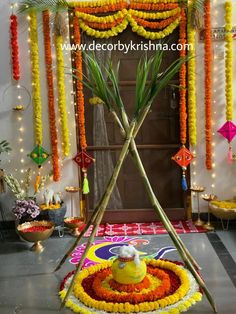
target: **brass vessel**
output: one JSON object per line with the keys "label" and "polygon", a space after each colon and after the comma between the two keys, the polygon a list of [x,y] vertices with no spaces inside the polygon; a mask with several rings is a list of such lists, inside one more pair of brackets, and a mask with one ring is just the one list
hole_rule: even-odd
{"label": "brass vessel", "polygon": [[[43,251],[45,249],[44,248],[41,242],[49,238],[53,232],[54,228],[54,224],[52,222],[46,221],[34,221],[30,222],[26,222],[17,226],[17,230],[20,236],[25,240],[29,242],[33,242],[34,244],[31,248],[31,250],[39,253]],[[36,227],[37,226],[46,226],[51,228],[42,231],[28,232],[24,232],[24,230],[32,227]]]}

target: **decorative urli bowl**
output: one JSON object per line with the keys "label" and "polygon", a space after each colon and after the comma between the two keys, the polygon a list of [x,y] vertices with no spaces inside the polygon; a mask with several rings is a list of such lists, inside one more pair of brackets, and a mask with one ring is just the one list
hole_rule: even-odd
{"label": "decorative urli bowl", "polygon": [[223,201],[221,202],[228,203],[235,203],[235,208],[226,208],[222,203],[222,206],[215,204],[215,201],[210,202],[209,205],[211,213],[215,216],[220,219],[231,220],[236,219],[236,201],[234,198],[233,200],[229,200]]}
{"label": "decorative urli bowl", "polygon": [[42,246],[41,241],[43,241],[49,238],[52,234],[54,229],[54,225],[52,222],[46,221],[33,221],[31,222],[26,222],[22,224],[18,225],[17,230],[20,236],[25,240],[29,242],[33,242],[34,244],[31,248],[32,251],[38,252],[42,252],[44,249],[43,244]]}
{"label": "decorative urli bowl", "polygon": [[64,223],[67,228],[71,229],[72,233],[72,235],[77,236],[78,236],[83,228],[84,224],[85,226],[85,221],[83,217],[68,217],[64,219]]}

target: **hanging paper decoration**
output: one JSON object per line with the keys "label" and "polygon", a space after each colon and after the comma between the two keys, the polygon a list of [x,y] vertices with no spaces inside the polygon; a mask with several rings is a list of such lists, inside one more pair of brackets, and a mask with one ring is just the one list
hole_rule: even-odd
{"label": "hanging paper decoration", "polygon": [[190,45],[191,49],[189,49],[188,54],[189,58],[188,63],[188,123],[189,137],[189,141],[191,145],[196,145],[197,143],[197,135],[196,112],[196,60],[195,56],[196,52],[195,41],[195,30],[191,23],[192,9],[192,4],[193,6],[192,0],[190,0],[188,6],[188,23],[187,27],[188,33],[188,44]]}
{"label": "hanging paper decoration", "polygon": [[65,68],[64,59],[62,47],[63,43],[63,37],[65,34],[67,29],[64,23],[63,17],[57,12],[55,20],[55,42],[56,52],[57,72],[57,76],[58,98],[58,103],[61,123],[62,137],[62,148],[64,156],[69,156],[70,152],[70,138],[69,134],[68,121],[66,105],[66,101],[65,80],[64,70]]}
{"label": "hanging paper decoration", "polygon": [[[186,91],[186,62],[181,67],[179,76],[180,80],[180,107],[179,111],[180,115],[180,139],[182,147],[172,159],[179,165],[181,166],[182,170],[182,179],[181,183],[183,191],[186,191],[188,188],[186,177],[186,173],[187,167],[194,157],[192,154],[185,146],[187,138],[187,124]],[[180,50],[180,57],[183,58],[186,56],[185,44],[186,42],[186,15],[185,10],[183,7],[181,11],[180,33],[180,37],[179,42],[182,46],[182,50]]]}
{"label": "hanging paper decoration", "polygon": [[56,126],[56,118],[54,102],[55,101],[54,92],[53,74],[52,65],[51,41],[50,30],[50,20],[49,11],[43,11],[43,22],[44,44],[44,52],[45,56],[46,72],[48,95],[48,99],[49,121],[50,135],[51,141],[52,155],[53,177],[54,181],[60,181],[60,167],[59,163],[58,142]]}
{"label": "hanging paper decoration", "polygon": [[204,6],[205,12],[204,16],[205,28],[205,54],[204,58],[205,66],[205,127],[206,149],[206,168],[211,171],[212,167],[212,113],[211,115],[212,109],[212,53],[213,53],[212,49],[211,26],[211,0],[206,0]]}
{"label": "hanging paper decoration", "polygon": [[83,194],[89,194],[89,186],[87,176],[87,169],[95,160],[85,151],[83,150],[77,154],[74,158],[74,160],[78,165],[81,169],[83,174],[83,190],[82,188]]}
{"label": "hanging paper decoration", "polygon": [[176,153],[176,155],[172,158],[182,169],[182,188],[185,192],[188,188],[186,178],[186,174],[187,166],[190,164],[194,157],[192,153],[184,146]]}
{"label": "hanging paper decoration", "polygon": [[232,122],[233,118],[233,49],[232,26],[232,3],[233,2],[229,1],[225,3],[225,28],[226,32],[225,37],[226,45],[225,68],[225,75],[226,85],[225,89],[226,103],[226,118],[227,122],[217,131],[227,139],[229,143],[228,158],[227,158],[230,164],[233,160],[232,155],[232,151],[231,142],[235,135],[235,131],[236,127],[234,123]]}
{"label": "hanging paper decoration", "polygon": [[17,27],[18,25],[17,16],[14,14],[13,13],[10,17],[10,37],[11,51],[12,69],[12,75],[14,80],[18,81],[20,78],[20,69],[19,54],[18,35]]}
{"label": "hanging paper decoration", "polygon": [[29,18],[30,30],[29,28],[30,44],[31,59],[32,73],[32,95],[33,99],[34,117],[34,122],[35,144],[38,145],[42,145],[42,139],[43,135],[42,126],[42,110],[41,106],[40,85],[40,81],[39,58],[38,38],[37,29],[37,18],[36,13],[35,11],[31,11]]}
{"label": "hanging paper decoration", "polygon": [[[76,101],[78,118],[79,140],[80,151],[74,159],[81,168],[83,176],[83,194],[89,194],[89,183],[87,177],[87,168],[90,164],[94,162],[94,160],[86,151],[87,146],[86,137],[85,122],[84,103],[83,82],[82,84],[83,75],[82,58],[82,54],[79,49],[75,54],[75,63],[76,75],[79,77],[76,81]],[[73,23],[74,29],[74,42],[78,47],[81,43],[80,30],[78,18],[74,17]]]}
{"label": "hanging paper decoration", "polygon": [[49,154],[42,146],[38,145],[37,145],[29,155],[30,159],[31,158],[40,168],[42,164],[46,161],[49,156]]}

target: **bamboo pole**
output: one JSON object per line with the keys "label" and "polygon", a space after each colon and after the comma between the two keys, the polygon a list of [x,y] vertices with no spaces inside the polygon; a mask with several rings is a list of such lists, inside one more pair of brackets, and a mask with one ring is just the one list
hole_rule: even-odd
{"label": "bamboo pole", "polygon": [[130,143],[133,137],[134,129],[136,125],[136,124],[135,120],[133,120],[130,125],[129,130],[127,130],[127,134],[125,142],[122,149],[118,160],[113,172],[112,176],[106,189],[102,200],[101,201],[96,218],[95,217],[96,222],[95,222],[93,230],[90,236],[86,245],[85,251],[83,253],[79,263],[76,268],[75,274],[73,276],[72,280],[68,289],[65,297],[61,305],[61,308],[63,308],[71,293],[74,286],[77,275],[80,271],[82,267],[84,261],[87,255],[87,253],[94,238],[99,225],[101,221],[105,211],[111,195],[119,175],[121,168],[126,157],[129,149]]}
{"label": "bamboo pole", "polygon": [[[168,225],[168,229],[165,229],[169,232],[167,233],[172,232],[174,235],[187,256],[195,267],[200,270],[201,268],[192,256],[188,250],[179,236],[165,213],[162,208],[163,214],[164,215],[166,219]],[[121,122],[119,118],[115,112],[113,114],[114,117],[121,129],[121,134],[125,134],[125,128],[126,130],[129,124],[126,112],[124,110],[121,116],[122,116],[123,124]],[[136,163],[137,168],[140,170],[140,165],[144,166],[143,165],[137,149],[134,139],[131,142],[131,149],[130,149],[132,157]],[[142,112],[138,121],[142,124],[146,117],[149,112],[151,106],[149,104]],[[134,138],[137,134],[140,128],[140,124],[138,123],[135,129]],[[158,201],[153,191],[153,195],[155,196],[155,201],[158,206],[155,207],[161,207],[161,206]],[[146,171],[145,173],[147,180],[148,178]],[[149,186],[151,187],[150,183]]]}
{"label": "bamboo pole", "polygon": [[[215,313],[217,312],[215,303],[209,291],[204,282],[200,276],[197,272],[191,261],[188,257],[189,257],[196,263],[187,249],[184,245],[175,231],[172,225],[161,206],[158,201],[154,193],[145,170],[138,152],[134,139],[132,139],[130,152],[139,170],[141,176],[144,182],[149,198],[154,209],[159,216],[164,226],[176,247],[182,259],[198,283],[205,293],[207,298],[213,309]],[[125,111],[123,109],[122,116],[121,114],[125,131],[129,126],[128,119]],[[150,112],[147,109],[144,115]],[[142,121],[144,121],[146,117],[142,117]]]}

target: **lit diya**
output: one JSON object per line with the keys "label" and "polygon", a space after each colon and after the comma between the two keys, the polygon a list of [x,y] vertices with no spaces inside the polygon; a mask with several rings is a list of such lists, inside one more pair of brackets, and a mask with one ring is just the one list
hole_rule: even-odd
{"label": "lit diya", "polygon": [[82,217],[69,217],[64,219],[65,226],[72,230],[72,235],[77,236],[80,234],[80,233],[84,228],[86,224],[84,222],[84,218]]}
{"label": "lit diya", "polygon": [[25,240],[29,242],[33,242],[34,244],[31,248],[32,251],[38,252],[42,252],[44,249],[42,243],[40,242],[49,238],[53,232],[54,228],[54,224],[52,222],[46,221],[33,221],[31,222],[27,222],[20,225],[18,225],[17,230],[20,236]]}

